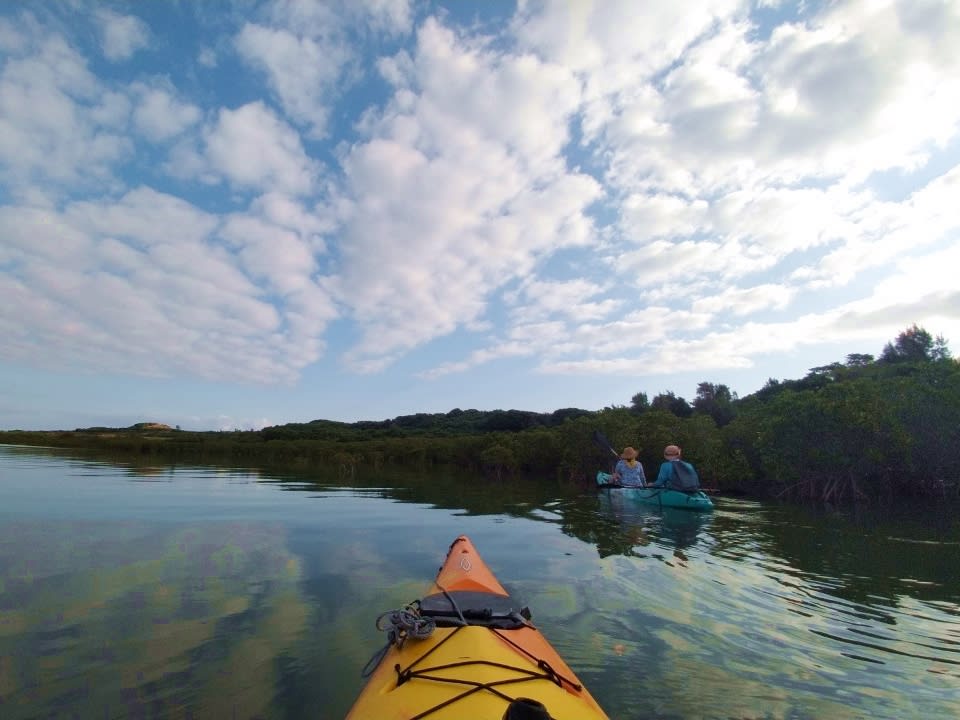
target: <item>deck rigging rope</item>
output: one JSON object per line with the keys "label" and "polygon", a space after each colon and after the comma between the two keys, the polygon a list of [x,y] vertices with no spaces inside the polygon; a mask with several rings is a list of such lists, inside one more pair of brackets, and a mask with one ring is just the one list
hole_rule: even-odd
{"label": "deck rigging rope", "polygon": [[[582,686],[561,675],[546,661],[534,655],[494,627],[487,628],[533,662],[538,670],[483,660],[469,660],[414,669],[456,633],[471,624],[466,618],[453,596],[438,584],[440,591],[450,603],[457,616],[454,621],[447,617],[446,622],[455,625],[452,632],[409,664],[404,670],[398,663],[394,668],[399,686],[415,678],[466,686],[464,691],[417,714],[410,720],[419,720],[432,714],[477,692],[487,691],[507,701],[509,708],[528,699],[512,697],[501,691],[500,687],[538,680],[546,680],[562,687],[566,684],[577,692],[582,691]],[[381,613],[376,620],[376,629],[387,632],[387,643],[363,666],[362,677],[368,677],[384,658],[392,644],[400,648],[409,637],[418,640],[430,637],[436,627],[434,617],[421,615],[419,599],[399,609]],[[490,666],[515,671],[519,676],[490,682],[480,682],[462,678],[449,678],[428,673],[454,668],[479,665]],[[515,612],[510,614],[523,626],[533,627],[524,616]],[[543,717],[550,718],[545,708]]]}
{"label": "deck rigging rope", "polygon": [[392,644],[400,648],[409,637],[416,640],[428,638],[434,631],[436,624],[433,618],[421,615],[415,603],[411,603],[401,608],[384,612],[379,615],[375,622],[376,628],[387,633],[387,641],[384,646],[373,655],[364,667],[361,673],[362,677],[367,678],[379,664]]}
{"label": "deck rigging rope", "polygon": [[[468,660],[413,669],[465,626],[458,626],[453,629],[450,634],[418,658],[414,660],[404,669],[398,664],[393,668],[397,674],[397,686],[414,679],[419,679],[465,686],[464,691],[413,716],[409,720],[420,720],[444,708],[478,692],[486,691],[498,696],[510,705],[521,699],[502,692],[500,688],[538,680],[545,680],[562,687],[566,684],[578,693],[582,690],[582,686],[561,675],[546,661],[535,656],[511,640],[502,632],[493,628],[487,629],[519,650],[536,663],[537,671],[530,668],[484,660]],[[519,676],[484,682],[477,681],[466,678],[451,678],[429,673],[461,667],[480,666],[496,667],[516,672]]]}

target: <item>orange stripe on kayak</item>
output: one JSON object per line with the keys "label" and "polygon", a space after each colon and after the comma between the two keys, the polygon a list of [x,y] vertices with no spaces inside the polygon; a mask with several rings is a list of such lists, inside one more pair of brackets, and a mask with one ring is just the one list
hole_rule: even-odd
{"label": "orange stripe on kayak", "polygon": [[506,596],[508,594],[484,562],[468,537],[459,535],[451,544],[444,562],[438,573],[435,583],[436,591],[444,590],[451,591],[466,590],[488,592]]}

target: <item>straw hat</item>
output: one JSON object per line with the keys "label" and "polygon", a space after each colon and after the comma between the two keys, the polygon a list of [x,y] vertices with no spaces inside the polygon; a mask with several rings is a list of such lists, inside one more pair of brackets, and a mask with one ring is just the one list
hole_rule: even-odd
{"label": "straw hat", "polygon": [[666,458],[675,457],[679,458],[681,454],[681,449],[676,445],[671,445],[666,446],[664,450],[664,457]]}
{"label": "straw hat", "polygon": [[630,460],[634,459],[638,456],[638,452],[632,447],[627,446],[623,451],[620,456],[623,460]]}

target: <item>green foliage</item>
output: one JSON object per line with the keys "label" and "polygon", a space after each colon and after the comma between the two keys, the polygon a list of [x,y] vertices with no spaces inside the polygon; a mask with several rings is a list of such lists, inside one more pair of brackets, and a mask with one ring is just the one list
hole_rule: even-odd
{"label": "green foliage", "polygon": [[666,410],[652,410],[639,418],[636,428],[636,437],[640,438],[638,450],[645,468],[656,469],[663,460],[663,450],[666,445],[679,443],[679,437],[685,421]]}
{"label": "green foliage", "polygon": [[480,461],[482,466],[485,471],[493,473],[499,481],[505,472],[514,473],[517,469],[517,460],[512,450],[504,445],[497,443],[483,450],[480,455]]}
{"label": "green foliage", "polygon": [[631,399],[631,410],[638,414],[641,414],[647,411],[651,408],[650,402],[646,393],[641,392],[634,395]]}
{"label": "green foliage", "polygon": [[914,325],[902,332],[893,342],[885,344],[880,361],[889,363],[904,362],[918,362],[944,360],[952,358],[942,335],[935,339],[924,329]]}
{"label": "green foliage", "polygon": [[847,355],[845,364],[849,367],[864,367],[874,363],[874,356],[870,354],[851,353]]}
{"label": "green foliage", "polygon": [[886,346],[882,360],[873,363],[868,356],[849,356],[846,365],[837,363],[812,369],[801,381],[769,382],[760,392],[738,404],[738,417],[732,422],[725,442],[739,452],[752,470],[751,489],[797,498],[841,502],[859,499],[911,495],[960,496],[960,366],[950,359],[944,342],[934,343],[927,332],[914,326]]}
{"label": "green foliage", "polygon": [[709,415],[719,428],[729,424],[735,415],[734,401],[737,396],[724,384],[715,384],[707,382],[700,382],[697,389],[697,396],[693,404],[694,412]]}
{"label": "green foliage", "polygon": [[391,466],[420,469],[447,466],[498,478],[532,476],[591,487],[597,469],[611,469],[616,457],[593,441],[594,431],[603,432],[618,453],[627,445],[637,449],[648,476],[655,476],[666,444],[679,444],[707,485],[762,495],[838,502],[905,495],[960,496],[960,364],[953,360],[944,340],[914,325],[886,345],[879,361],[866,354],[848,354],[845,361],[812,368],[805,377],[795,380],[770,379],[759,392],[739,399],[726,385],[701,382],[693,406],[671,392],[659,393],[649,404],[645,393],[634,394],[630,406],[614,406],[595,411],[567,408],[548,413],[507,410],[482,411],[454,409],[447,413],[420,413],[387,420],[351,423],[317,420],[243,432],[191,432],[147,422],[124,428],[90,428],[69,432],[0,432],[0,442],[103,449],[171,460],[334,467],[342,473],[375,472]]}
{"label": "green foliage", "polygon": [[652,409],[666,411],[682,418],[688,417],[692,414],[693,409],[685,399],[676,395],[671,391],[656,395],[651,403]]}

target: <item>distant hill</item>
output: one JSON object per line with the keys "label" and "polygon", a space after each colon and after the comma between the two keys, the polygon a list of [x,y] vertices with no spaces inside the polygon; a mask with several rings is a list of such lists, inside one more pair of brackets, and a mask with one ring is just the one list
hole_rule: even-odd
{"label": "distant hill", "polygon": [[401,437],[413,435],[472,435],[493,432],[516,432],[537,427],[550,428],[562,425],[565,420],[596,415],[592,411],[576,408],[566,408],[547,413],[517,410],[503,410],[483,411],[472,409],[464,410],[457,408],[446,413],[422,413],[400,416],[388,420],[347,423],[319,419],[308,423],[293,423],[263,428],[259,433],[266,439],[369,439],[379,437]]}
{"label": "distant hill", "polygon": [[163,423],[153,422],[140,422],[124,428],[115,428],[98,426],[85,428],[76,428],[75,432],[96,433],[102,433],[106,432],[115,433],[132,432],[155,431],[171,431],[175,428]]}

